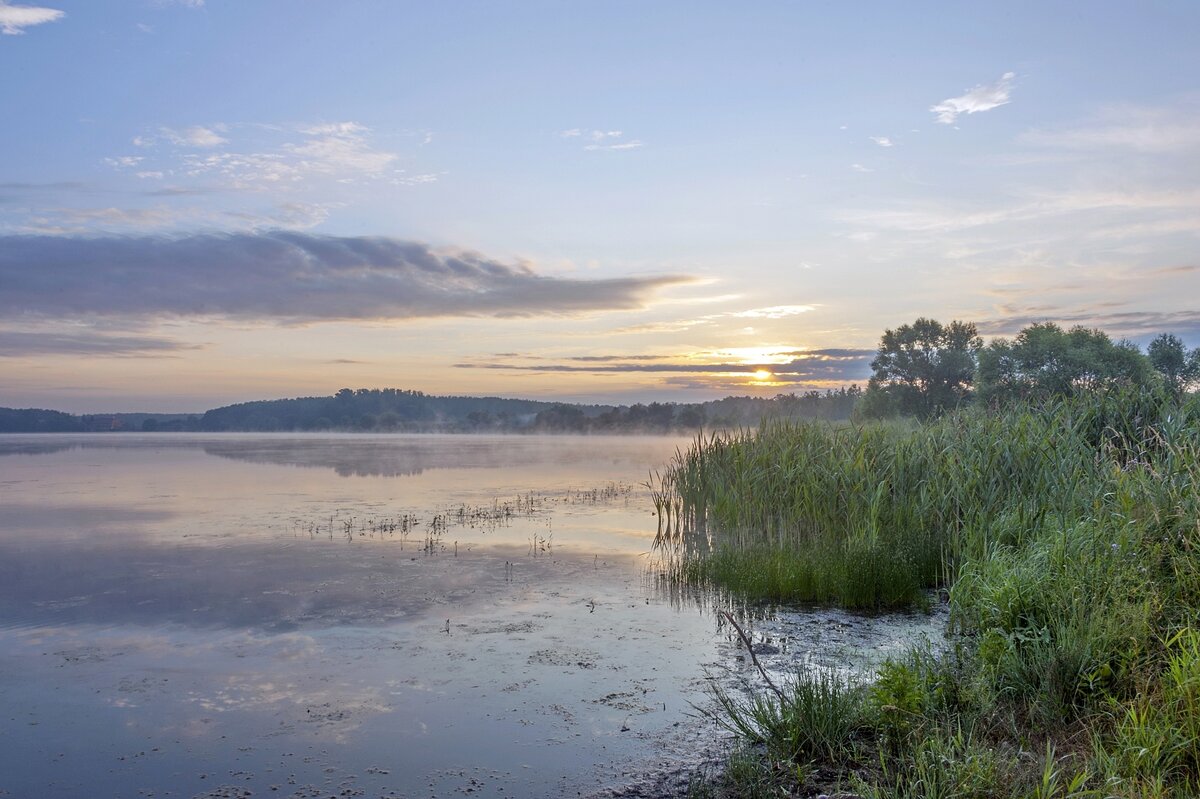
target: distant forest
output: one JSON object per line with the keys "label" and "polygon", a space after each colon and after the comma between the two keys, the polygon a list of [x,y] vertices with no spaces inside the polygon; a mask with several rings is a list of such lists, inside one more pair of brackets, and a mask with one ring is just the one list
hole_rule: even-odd
{"label": "distant forest", "polygon": [[295,432],[310,431],[405,432],[662,433],[754,427],[770,419],[861,420],[901,416],[927,420],[975,402],[998,408],[1012,402],[1042,402],[1086,393],[1118,391],[1148,392],[1177,400],[1191,397],[1200,384],[1200,348],[1188,349],[1177,335],[1164,333],[1153,339],[1144,353],[1133,342],[1112,339],[1101,330],[1077,326],[1066,330],[1053,323],[1030,324],[1011,339],[997,337],[985,346],[973,323],[954,321],[946,325],[924,317],[883,333],[867,387],[783,394],[771,398],[733,397],[702,403],[655,403],[624,406],[575,404],[492,397],[436,396],[404,389],[342,389],[332,396],[255,401],[217,408],[201,414],[114,413],[77,416],[53,410],[0,408],[0,432],[227,432]]}
{"label": "distant forest", "polygon": [[779,395],[773,398],[731,397],[700,404],[654,403],[624,406],[587,405],[492,397],[437,396],[403,389],[342,389],[332,396],[255,401],[216,408],[201,414],[166,414],[128,413],[73,415],[53,410],[0,408],[0,433],[56,432],[293,432],[316,431],[364,432],[553,433],[671,433],[716,428],[753,427],[771,418],[848,420],[863,392],[857,385],[842,389]]}

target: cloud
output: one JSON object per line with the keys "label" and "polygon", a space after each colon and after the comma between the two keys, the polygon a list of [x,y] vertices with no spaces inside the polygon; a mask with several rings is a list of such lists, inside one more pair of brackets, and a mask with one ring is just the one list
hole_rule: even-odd
{"label": "cloud", "polygon": [[[724,312],[705,315],[690,319],[684,319],[647,323],[618,328],[610,331],[615,334],[658,333],[682,332],[696,327],[713,325],[723,319],[741,319],[745,318],[780,319],[816,310],[817,305],[781,305],[761,308],[748,309],[743,311]],[[721,300],[728,299],[722,296]]]}
{"label": "cloud", "polygon": [[[708,363],[689,360],[687,356],[602,356],[590,363],[535,363],[462,362],[453,364],[455,368],[548,373],[589,373],[593,374],[632,373],[751,376],[760,371],[769,371],[774,377],[772,382],[799,383],[814,380],[841,381],[862,379],[870,375],[869,363],[875,354],[875,350],[826,349],[797,351],[791,360],[783,363],[765,361],[757,363],[723,362]],[[569,358],[563,360],[578,361],[583,358]]]}
{"label": "cloud", "polygon": [[858,172],[865,173],[869,173],[875,171],[871,168],[869,168],[859,163],[854,163],[850,165],[850,168]]}
{"label": "cloud", "polygon": [[[159,129],[162,136],[175,145],[196,148],[211,148],[229,142],[214,129],[201,126],[194,126],[183,130],[177,130],[164,127]],[[134,144],[140,143],[136,137]],[[216,126],[219,130],[225,126]]]}
{"label": "cloud", "polygon": [[34,6],[16,5],[11,5],[4,0],[0,0],[0,34],[9,35],[20,35],[25,33],[25,28],[61,20],[66,13],[60,10]]}
{"label": "cloud", "polygon": [[882,147],[887,148],[893,147],[895,143],[885,136],[870,136],[870,140]]}
{"label": "cloud", "polygon": [[68,231],[81,232],[99,226],[111,229],[127,229],[140,230],[161,228],[170,226],[180,220],[177,212],[163,208],[120,208],[116,207],[72,208],[63,207],[42,209],[37,216],[30,219],[28,227],[44,231]]}
{"label": "cloud", "polygon": [[397,154],[376,150],[367,145],[365,136],[369,129],[354,123],[342,123],[335,125],[327,125],[301,130],[311,138],[303,143],[285,145],[284,150],[297,160],[297,167],[303,171],[330,174],[351,173],[379,173],[396,160]]}
{"label": "cloud", "polygon": [[[193,206],[113,207],[46,207],[23,217],[19,225],[0,225],[0,230],[7,226],[12,232],[66,235],[83,235],[101,230],[108,234],[117,233],[145,234],[152,231],[166,231],[202,227],[252,231],[283,228],[291,230],[311,228],[327,220],[332,205],[295,202],[284,202],[251,211],[213,209]],[[164,189],[144,192],[145,196],[162,197],[187,196],[200,193],[183,190]],[[138,173],[139,177],[162,178],[155,174]]]}
{"label": "cloud", "polygon": [[808,305],[782,305],[762,308],[758,308],[729,314],[730,316],[740,318],[757,318],[778,319],[797,315],[815,310],[816,306]]}
{"label": "cloud", "polygon": [[594,143],[586,145],[583,149],[590,151],[607,150],[612,151],[616,151],[637,149],[643,147],[644,143],[639,140],[630,140],[632,141],[607,144],[602,144]]}
{"label": "cloud", "polygon": [[410,175],[406,174],[406,170],[397,170],[395,176],[388,181],[394,185],[412,186],[435,182],[445,173],[427,173]]}
{"label": "cloud", "polygon": [[268,209],[261,209],[253,212],[225,211],[221,213],[221,221],[228,225],[228,220],[233,220],[237,229],[255,231],[281,228],[291,230],[300,230],[312,228],[326,221],[330,214],[331,205],[294,202],[285,202]]}
{"label": "cloud", "polygon": [[1127,106],[1108,109],[1089,124],[1072,128],[1056,130],[1034,130],[1021,134],[1019,141],[1026,145],[1074,150],[1131,150],[1144,153],[1165,153],[1200,148],[1200,115],[1192,103],[1189,107],[1158,108]]}
{"label": "cloud", "polygon": [[630,140],[623,140],[624,132],[620,130],[590,130],[578,128],[573,128],[560,131],[560,137],[568,139],[581,139],[588,142],[582,149],[589,151],[617,151],[637,149],[644,146],[644,142],[636,139]]}
{"label": "cloud", "polygon": [[949,98],[931,107],[930,111],[935,114],[937,122],[943,124],[954,124],[960,114],[972,114],[987,111],[1009,103],[1015,72],[1006,72],[996,83],[976,86],[960,96]]}
{"label": "cloud", "polygon": [[1191,310],[1177,311],[1142,311],[1138,310],[1106,313],[1098,310],[1065,310],[1047,306],[1039,306],[1025,309],[1013,309],[1015,313],[990,318],[977,323],[978,331],[985,335],[1013,335],[1031,324],[1047,322],[1054,322],[1067,327],[1078,325],[1099,328],[1113,336],[1146,336],[1164,332],[1173,332],[1191,339],[1200,339],[1200,311]]}
{"label": "cloud", "polygon": [[0,317],[93,318],[220,317],[300,324],[336,320],[484,316],[497,317],[562,316],[645,307],[660,289],[695,281],[680,275],[582,280],[542,276],[525,263],[505,263],[468,251],[434,251],[425,244],[382,237],[335,237],[280,231],[257,233],[219,233],[178,236],[89,237],[85,236],[0,236]]}
{"label": "cloud", "polygon": [[1158,268],[1153,271],[1154,274],[1169,275],[1178,275],[1189,274],[1200,271],[1200,265],[1189,264],[1185,265],[1181,265]]}
{"label": "cloud", "polygon": [[[276,191],[317,179],[351,182],[359,178],[390,178],[395,185],[413,185],[436,181],[438,173],[411,174],[392,169],[399,155],[372,147],[369,127],[350,121],[289,126],[238,125],[242,146],[229,147],[230,126],[221,124],[209,127],[195,126],[184,129],[160,128],[158,135],[134,137],[133,143],[144,151],[145,155],[112,157],[105,161],[119,170],[141,165],[144,172],[159,173],[175,179],[204,179],[221,182],[225,187],[239,190]],[[186,150],[182,152],[158,149],[164,141]]]}
{"label": "cloud", "polygon": [[1009,205],[983,209],[964,208],[940,203],[905,203],[903,208],[842,211],[834,214],[840,221],[888,230],[915,232],[949,232],[1084,212],[1119,211],[1125,217],[1132,213],[1161,212],[1193,212],[1200,209],[1200,191],[1193,189],[1179,190],[1131,191],[1116,189],[1101,191],[1060,191],[1032,193]]}
{"label": "cloud", "polygon": [[161,356],[175,351],[198,348],[167,339],[147,336],[98,334],[93,331],[74,333],[6,329],[0,328],[0,357],[11,357],[53,355]]}
{"label": "cloud", "polygon": [[588,356],[573,356],[566,359],[574,362],[601,363],[619,361],[661,361],[669,358],[671,356],[659,355],[592,355]]}

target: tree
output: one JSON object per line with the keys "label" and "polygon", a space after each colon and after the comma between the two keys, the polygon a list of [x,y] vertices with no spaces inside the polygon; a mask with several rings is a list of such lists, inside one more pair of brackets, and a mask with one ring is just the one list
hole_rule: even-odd
{"label": "tree", "polygon": [[975,373],[977,355],[983,344],[974,324],[956,321],[944,326],[935,320],[920,317],[913,323],[884,331],[875,359],[871,363],[873,373],[863,400],[861,414],[868,416],[908,415],[928,419],[958,406],[970,397]]}
{"label": "tree", "polygon": [[566,404],[557,404],[548,409],[540,412],[535,416],[534,427],[538,429],[557,431],[581,431],[586,428],[587,420],[583,410],[577,406]]}
{"label": "tree", "polygon": [[678,418],[679,425],[686,429],[696,429],[704,426],[706,415],[703,405],[689,405],[684,407],[679,411]]}
{"label": "tree", "polygon": [[986,401],[1006,401],[1016,399],[1040,400],[1123,386],[1149,386],[1153,381],[1149,362],[1136,346],[1126,341],[1114,342],[1103,331],[1077,326],[1066,332],[1055,323],[1037,323],[1024,328],[1012,341],[1002,338],[994,340],[979,355],[978,389],[980,398]]}
{"label": "tree", "polygon": [[1200,380],[1200,348],[1194,349],[1188,354],[1181,339],[1172,334],[1162,333],[1149,344],[1147,355],[1152,366],[1161,376],[1167,388],[1177,397],[1181,395]]}

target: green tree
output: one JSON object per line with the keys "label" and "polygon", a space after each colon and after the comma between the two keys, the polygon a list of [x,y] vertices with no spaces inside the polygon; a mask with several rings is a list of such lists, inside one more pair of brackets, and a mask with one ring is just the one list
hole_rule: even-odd
{"label": "green tree", "polygon": [[1016,399],[1046,399],[1123,386],[1148,386],[1154,381],[1149,362],[1136,346],[1126,341],[1115,342],[1103,331],[1077,326],[1065,331],[1056,324],[1047,322],[1026,326],[1012,341],[1002,338],[995,340],[979,354],[978,389],[981,400],[1001,402]]}
{"label": "green tree", "polygon": [[566,404],[556,404],[549,409],[539,412],[535,419],[534,426],[539,429],[557,431],[581,431],[586,428],[587,420],[583,410],[577,406]]}
{"label": "green tree", "polygon": [[884,331],[875,359],[871,363],[873,373],[864,396],[860,414],[877,417],[898,414],[927,419],[958,406],[970,397],[976,366],[976,358],[983,344],[973,323],[953,321],[947,326],[928,318],[919,318],[913,323]]}
{"label": "green tree", "polygon": [[1182,340],[1172,334],[1162,333],[1149,344],[1147,354],[1153,368],[1161,375],[1165,385],[1174,395],[1179,396],[1200,381],[1200,348],[1195,348],[1189,354]]}

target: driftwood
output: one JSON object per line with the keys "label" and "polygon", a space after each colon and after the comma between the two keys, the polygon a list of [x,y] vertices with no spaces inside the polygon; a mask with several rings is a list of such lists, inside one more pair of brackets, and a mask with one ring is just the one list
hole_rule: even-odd
{"label": "driftwood", "polygon": [[760,673],[768,686],[777,696],[783,705],[788,703],[783,693],[771,679],[758,660],[754,652],[752,642],[730,613],[727,611],[721,611],[721,615],[725,617],[737,632],[751,657],[753,663]]}

